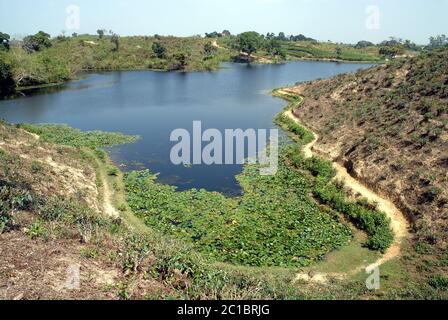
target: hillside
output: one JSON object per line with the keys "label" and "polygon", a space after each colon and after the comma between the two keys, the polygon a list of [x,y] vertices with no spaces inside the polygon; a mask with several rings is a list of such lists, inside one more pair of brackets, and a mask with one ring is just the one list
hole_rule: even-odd
{"label": "hillside", "polygon": [[314,150],[330,156],[345,166],[352,174],[371,187],[393,200],[414,224],[417,238],[423,247],[430,251],[438,249],[442,252],[447,249],[448,182],[448,49],[425,54],[408,60],[399,60],[353,74],[341,75],[331,79],[297,85],[289,90],[305,97],[303,104],[294,110],[294,114],[311,129],[321,136]]}
{"label": "hillside", "polygon": [[[282,270],[273,277],[269,269],[252,270],[214,262],[197,252],[192,246],[146,226],[144,222],[135,217],[127,204],[124,192],[123,174],[111,164],[101,146],[132,142],[137,138],[114,133],[94,132],[84,132],[64,126],[52,125],[37,126],[31,125],[14,126],[0,122],[0,242],[0,296],[6,300],[65,299],[284,299],[306,298],[311,292],[299,292],[292,281],[294,277],[294,270]],[[73,267],[80,269],[80,286],[76,287],[69,271]],[[135,172],[127,180],[137,177]]]}
{"label": "hillside", "polygon": [[[71,79],[75,79],[80,71],[133,70],[151,69],[164,71],[171,70],[181,70],[192,71],[217,70],[220,62],[231,59],[225,51],[218,51],[206,54],[203,47],[211,40],[198,37],[188,37],[184,38],[174,37],[120,37],[117,50],[109,35],[101,39],[96,36],[82,35],[75,37],[62,37],[51,39],[51,47],[29,54],[21,47],[21,43],[12,44],[9,51],[0,51],[0,60],[11,66],[14,81],[18,87],[24,87],[63,82]],[[152,48],[155,42],[165,48],[157,55]]]}

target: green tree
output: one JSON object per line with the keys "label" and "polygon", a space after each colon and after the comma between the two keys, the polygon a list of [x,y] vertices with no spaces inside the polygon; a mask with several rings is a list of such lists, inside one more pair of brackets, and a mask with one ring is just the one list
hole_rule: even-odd
{"label": "green tree", "polygon": [[217,50],[217,48],[213,46],[214,45],[210,42],[208,42],[204,44],[204,48],[203,52],[204,56],[204,60],[209,59],[212,57],[213,57]]}
{"label": "green tree", "polygon": [[362,40],[363,41],[359,41],[355,46],[356,49],[361,49],[373,46],[375,45],[373,43],[368,41]]}
{"label": "green tree", "polygon": [[430,48],[437,48],[445,46],[448,46],[448,38],[444,35],[438,35],[434,37],[430,37],[429,49]]}
{"label": "green tree", "polygon": [[120,44],[119,35],[116,34],[112,32],[111,41],[114,45],[115,46],[112,51],[116,51],[115,52],[119,51],[120,47]]}
{"label": "green tree", "polygon": [[277,38],[277,40],[284,41],[288,40],[287,39],[287,38],[284,32],[280,32]]}
{"label": "green tree", "polygon": [[10,35],[5,33],[0,32],[0,51],[1,49],[5,50],[9,50],[10,46],[9,42],[10,40]]}
{"label": "green tree", "polygon": [[175,53],[172,57],[172,65],[170,66],[170,70],[185,70],[188,64],[189,54],[184,52],[177,52],[179,53]]}
{"label": "green tree", "polygon": [[13,92],[15,87],[15,82],[14,82],[12,73],[10,65],[1,60],[0,61],[0,96],[5,96]]}
{"label": "green tree", "polygon": [[338,59],[340,59],[342,54],[342,48],[338,47],[335,49],[335,53],[336,53]]}
{"label": "green tree", "polygon": [[23,39],[23,46],[22,44],[23,49],[27,51],[29,53],[31,53],[42,50],[42,49],[51,47],[52,45],[49,34],[42,31],[39,31],[37,34],[28,36]]}
{"label": "green tree", "polygon": [[98,28],[97,33],[99,37],[99,39],[102,39],[103,38],[105,34],[105,30],[103,29],[99,29]]}
{"label": "green tree", "polygon": [[283,59],[286,59],[286,53],[282,47],[280,42],[277,40],[273,39],[266,42],[266,51],[271,55],[274,57],[279,57]]}
{"label": "green tree", "polygon": [[236,42],[236,46],[241,52],[245,53],[249,56],[249,60],[250,58],[252,53],[255,53],[259,48],[261,43],[261,39],[260,35],[256,32],[246,32],[239,35],[238,36]]}
{"label": "green tree", "polygon": [[164,59],[166,56],[166,48],[159,42],[154,42],[152,45],[152,49],[155,54],[156,54],[157,58],[162,59]]}
{"label": "green tree", "polygon": [[400,49],[401,48],[395,47],[384,46],[380,48],[379,53],[379,54],[388,58],[394,58],[402,52]]}

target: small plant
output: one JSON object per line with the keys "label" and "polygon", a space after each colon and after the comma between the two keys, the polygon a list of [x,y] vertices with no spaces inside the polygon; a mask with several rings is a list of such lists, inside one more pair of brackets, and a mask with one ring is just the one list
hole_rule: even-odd
{"label": "small plant", "polygon": [[119,171],[116,167],[112,166],[108,166],[106,170],[108,175],[111,176],[118,176],[119,172]]}
{"label": "small plant", "polygon": [[130,295],[129,288],[128,284],[124,282],[119,282],[116,287],[117,289],[117,294],[119,299],[122,300],[128,300],[130,299]]}
{"label": "small plant", "polygon": [[440,275],[435,275],[437,276],[431,276],[429,280],[428,279],[428,284],[432,287],[436,289],[443,290],[445,291],[448,290],[448,277]]}
{"label": "small plant", "polygon": [[47,241],[49,236],[48,231],[44,225],[41,221],[36,221],[30,228],[27,233],[27,234],[31,240],[38,239],[36,238],[42,237]]}
{"label": "small plant", "polygon": [[31,165],[32,174],[33,173],[35,174],[41,171],[42,170],[42,166],[39,162],[34,160]]}
{"label": "small plant", "polygon": [[99,253],[97,249],[93,248],[82,248],[80,251],[80,253],[83,258],[90,259],[94,259],[98,257],[99,255]]}

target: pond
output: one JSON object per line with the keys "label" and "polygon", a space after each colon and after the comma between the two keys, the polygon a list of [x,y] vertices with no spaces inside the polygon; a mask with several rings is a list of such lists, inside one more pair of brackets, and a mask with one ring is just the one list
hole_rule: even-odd
{"label": "pond", "polygon": [[222,132],[226,129],[267,129],[274,128],[273,119],[287,103],[272,97],[270,93],[272,89],[304,81],[330,77],[342,73],[354,71],[361,68],[367,68],[372,65],[325,62],[297,61],[284,64],[272,65],[252,65],[224,63],[220,71],[214,72],[181,73],[177,72],[166,73],[149,71],[128,71],[87,74],[82,80],[70,82],[58,88],[38,90],[16,99],[0,101],[0,118],[12,123],[62,123],[84,130],[117,131],[142,137],[137,143],[110,148],[111,158],[126,170],[147,168],[156,173],[160,173],[159,182],[177,186],[181,190],[196,188],[222,192],[229,195],[238,194],[240,188],[235,178],[242,170],[241,165],[197,165],[189,167],[173,165],[170,160],[170,152],[175,143],[170,141],[171,132],[180,127],[192,132],[193,121],[202,121],[202,129],[215,128]]}

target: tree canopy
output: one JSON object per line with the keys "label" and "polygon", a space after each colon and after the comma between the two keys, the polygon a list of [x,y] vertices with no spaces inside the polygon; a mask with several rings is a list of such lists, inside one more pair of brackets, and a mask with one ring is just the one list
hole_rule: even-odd
{"label": "tree canopy", "polygon": [[447,35],[436,35],[438,36],[430,37],[429,41],[429,48],[437,48],[441,47],[448,46],[448,38],[445,36]]}
{"label": "tree canopy", "polygon": [[211,42],[208,42],[204,44],[204,48],[203,52],[204,56],[204,60],[210,59],[216,53],[217,49]]}
{"label": "tree canopy", "polygon": [[25,50],[29,53],[31,53],[42,50],[42,49],[51,47],[52,45],[49,34],[42,31],[40,31],[34,35],[31,35],[24,38],[22,47]]}
{"label": "tree canopy", "polygon": [[0,32],[0,49],[9,50],[10,46],[9,44],[10,36],[9,34],[4,33]]}
{"label": "tree canopy", "polygon": [[363,40],[361,41],[359,41],[355,46],[356,49],[361,49],[366,48],[371,46],[375,46],[374,45],[372,42]]}
{"label": "tree canopy", "polygon": [[14,91],[15,83],[13,79],[12,71],[11,70],[11,66],[7,64],[3,61],[0,58],[0,96],[5,96],[13,92]]}
{"label": "tree canopy", "polygon": [[251,54],[256,52],[259,48],[262,41],[262,39],[260,35],[256,32],[245,32],[238,35],[236,43],[237,48],[242,52],[246,53],[250,56]]}
{"label": "tree canopy", "polygon": [[166,56],[166,49],[161,43],[157,41],[152,44],[152,49],[156,56],[160,59],[164,59]]}

